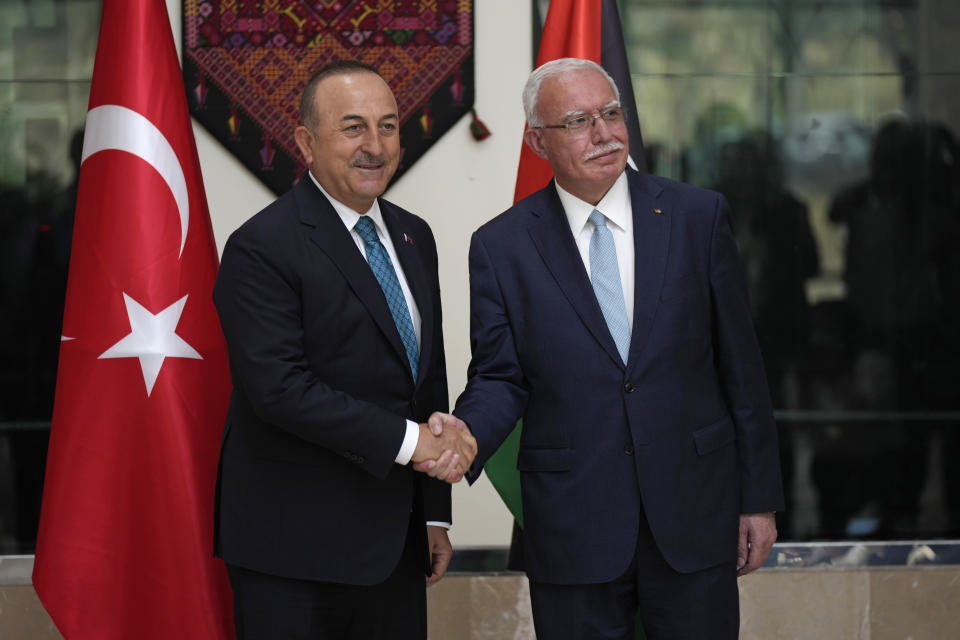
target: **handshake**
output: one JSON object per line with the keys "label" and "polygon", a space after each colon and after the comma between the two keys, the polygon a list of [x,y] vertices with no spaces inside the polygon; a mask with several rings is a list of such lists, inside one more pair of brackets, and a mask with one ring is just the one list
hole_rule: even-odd
{"label": "handshake", "polygon": [[412,457],[413,468],[430,476],[453,484],[459,481],[470,467],[477,452],[477,443],[466,424],[454,415],[434,412],[426,423],[421,423],[418,443]]}

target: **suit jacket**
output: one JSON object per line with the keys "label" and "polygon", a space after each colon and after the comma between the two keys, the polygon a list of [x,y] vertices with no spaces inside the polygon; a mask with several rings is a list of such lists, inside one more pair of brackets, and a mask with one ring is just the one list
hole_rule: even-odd
{"label": "suit jacket", "polygon": [[[227,342],[234,386],[222,441],[216,517],[216,549],[228,563],[275,575],[348,584],[374,584],[386,578],[399,561],[412,511],[418,520],[450,521],[450,487],[394,462],[405,434],[406,418],[423,422],[432,410],[444,410],[447,398],[436,246],[426,222],[381,198],[382,215],[422,317],[419,379],[414,383],[407,356],[379,284],[333,207],[307,176],[291,190],[236,230],[226,244],[213,296]],[[427,571],[425,526],[414,528],[422,540]]]}
{"label": "suit jacket", "polygon": [[674,569],[687,573],[735,560],[739,513],[772,511],[783,507],[776,431],[763,366],[751,322],[744,275],[730,228],[728,207],[722,195],[627,169],[634,221],[635,290],[632,333],[628,361],[624,367],[603,317],[553,183],[481,227],[471,239],[470,264],[472,357],[466,390],[457,401],[455,413],[469,424],[480,449],[467,478],[472,480],[522,415],[523,427],[519,456],[527,569],[532,579],[566,584],[608,582],[625,572],[634,554],[640,518],[643,510],[662,555]]}

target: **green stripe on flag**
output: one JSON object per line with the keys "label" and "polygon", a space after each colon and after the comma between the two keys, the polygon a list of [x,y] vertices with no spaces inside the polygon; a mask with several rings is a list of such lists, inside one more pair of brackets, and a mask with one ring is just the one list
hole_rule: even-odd
{"label": "green stripe on flag", "polygon": [[517,464],[520,441],[522,420],[519,420],[515,428],[496,451],[487,461],[484,467],[486,474],[519,525],[523,528],[523,514],[519,472]]}

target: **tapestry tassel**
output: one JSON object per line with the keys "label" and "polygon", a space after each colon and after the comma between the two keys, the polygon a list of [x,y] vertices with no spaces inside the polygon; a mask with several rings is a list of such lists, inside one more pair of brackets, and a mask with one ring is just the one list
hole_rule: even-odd
{"label": "tapestry tassel", "polygon": [[478,118],[475,109],[471,108],[472,120],[470,124],[470,131],[476,141],[481,141],[490,136],[491,133],[483,121]]}

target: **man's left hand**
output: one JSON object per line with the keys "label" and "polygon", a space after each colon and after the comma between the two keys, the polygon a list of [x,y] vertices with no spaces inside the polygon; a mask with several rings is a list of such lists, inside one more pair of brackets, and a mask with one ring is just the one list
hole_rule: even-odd
{"label": "man's left hand", "polygon": [[767,513],[741,514],[739,522],[739,536],[737,552],[737,558],[738,576],[743,576],[759,568],[767,558],[777,537],[777,533],[774,512]]}
{"label": "man's left hand", "polygon": [[453,555],[453,549],[448,537],[447,531],[444,527],[428,525],[427,532],[432,573],[426,580],[426,586],[429,587],[439,581],[445,574]]}

